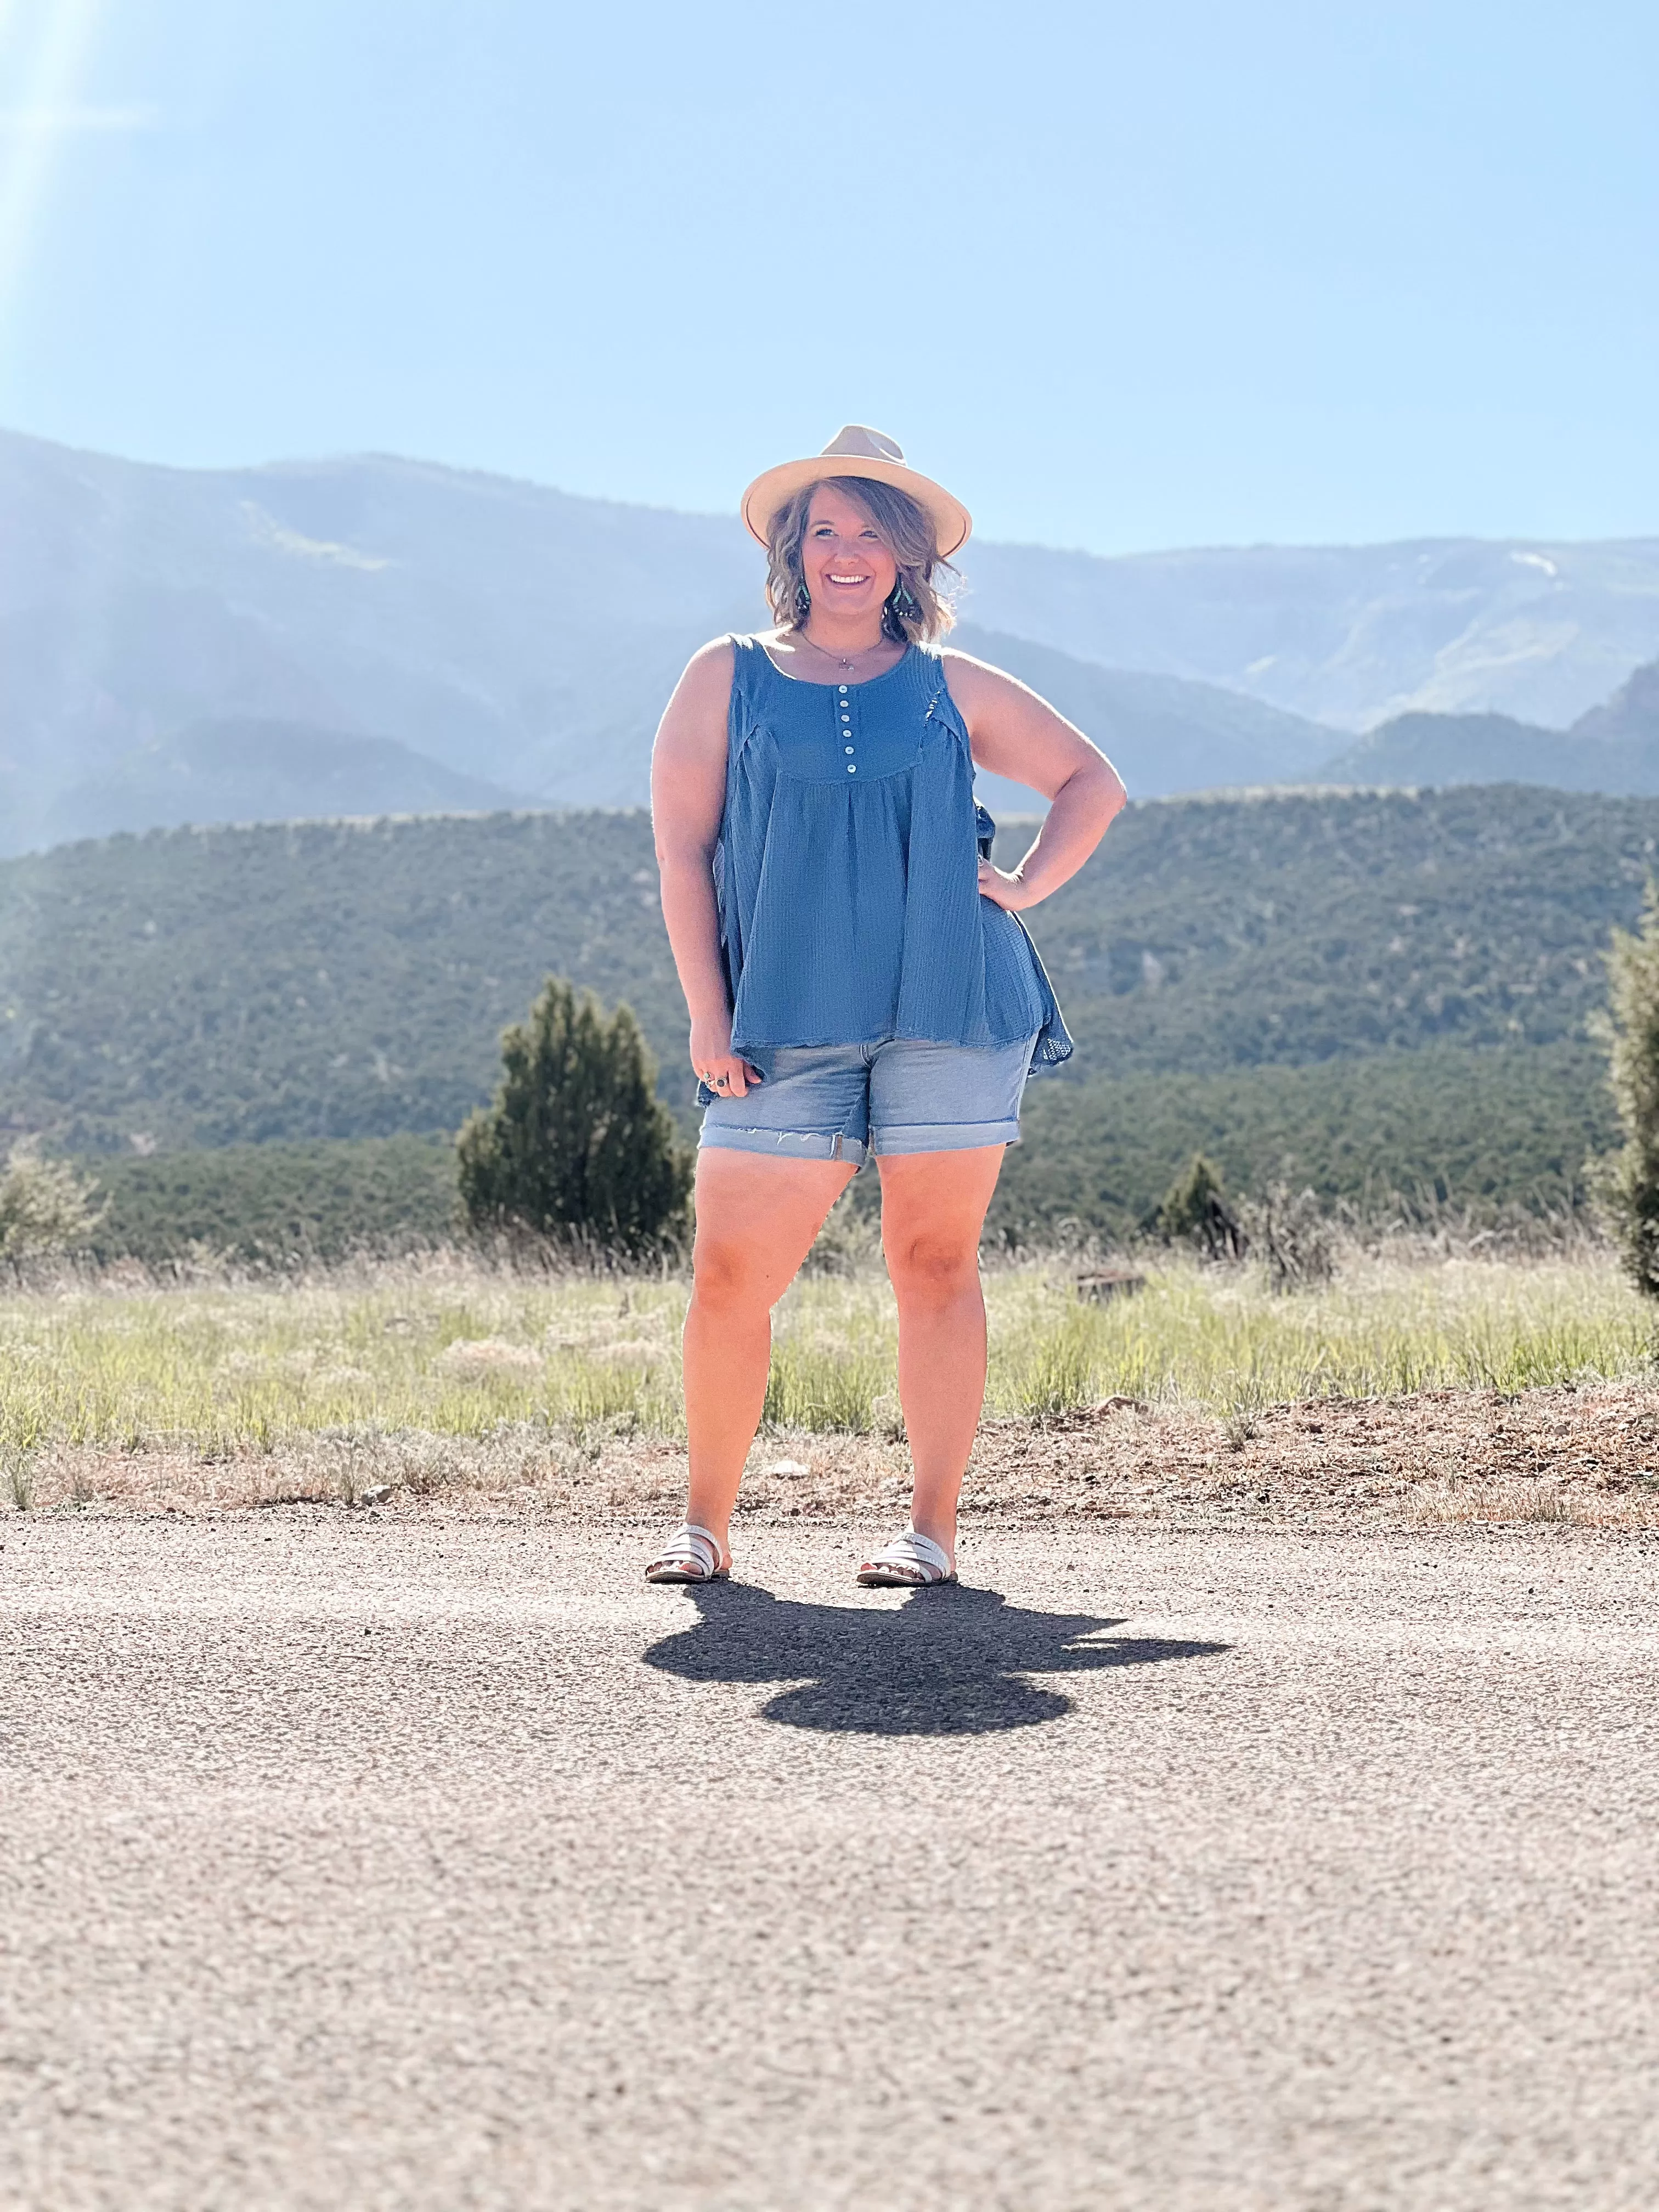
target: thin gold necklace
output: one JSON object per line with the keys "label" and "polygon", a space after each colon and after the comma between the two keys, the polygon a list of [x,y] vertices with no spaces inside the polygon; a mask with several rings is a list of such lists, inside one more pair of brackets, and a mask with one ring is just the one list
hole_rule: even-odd
{"label": "thin gold necklace", "polygon": [[878,641],[876,645],[861,650],[850,658],[833,653],[808,636],[804,629],[799,634],[805,642],[823,658],[850,676],[855,672],[857,662],[890,641],[884,635]]}

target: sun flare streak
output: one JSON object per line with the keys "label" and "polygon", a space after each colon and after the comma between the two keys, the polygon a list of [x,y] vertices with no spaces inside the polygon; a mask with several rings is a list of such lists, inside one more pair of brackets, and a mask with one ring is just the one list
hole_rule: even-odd
{"label": "sun flare streak", "polygon": [[0,17],[0,333],[9,333],[51,181],[53,155],[66,138],[88,128],[85,121],[71,125],[66,118],[118,112],[89,106],[77,98],[97,29],[102,0],[50,0],[36,9],[8,9]]}
{"label": "sun flare streak", "polygon": [[101,105],[82,103],[56,107],[32,108],[0,108],[0,134],[47,134],[129,132],[155,129],[160,122],[160,110],[151,104]]}

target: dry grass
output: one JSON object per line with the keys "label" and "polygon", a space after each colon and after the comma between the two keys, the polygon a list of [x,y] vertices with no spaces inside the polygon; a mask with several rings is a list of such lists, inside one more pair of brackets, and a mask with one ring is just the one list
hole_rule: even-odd
{"label": "dry grass", "polygon": [[[1285,1298],[1250,1273],[1160,1265],[1137,1297],[1089,1304],[1059,1262],[1026,1262],[991,1274],[993,1364],[986,1421],[965,1494],[969,1513],[1388,1522],[1551,1519],[1627,1527],[1659,1526],[1659,1413],[1650,1316],[1600,1254],[1510,1262],[1467,1257],[1402,1260],[1352,1250],[1329,1286]],[[679,1280],[521,1274],[441,1255],[283,1285],[212,1282],[163,1289],[125,1278],[65,1284],[0,1300],[0,1510],[210,1510],[293,1504],[657,1516],[672,1508],[684,1472],[677,1346],[686,1290]],[[780,1308],[773,1377],[744,1509],[763,1516],[839,1515],[902,1502],[908,1464],[895,1386],[893,1305],[884,1281],[864,1276],[804,1279]]]}

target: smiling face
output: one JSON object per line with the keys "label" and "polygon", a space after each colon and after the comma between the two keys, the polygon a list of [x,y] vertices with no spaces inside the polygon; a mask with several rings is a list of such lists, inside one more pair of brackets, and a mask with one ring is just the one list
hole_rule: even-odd
{"label": "smiling face", "polygon": [[801,565],[814,609],[877,617],[897,580],[897,564],[873,522],[854,499],[833,486],[819,486],[813,495],[800,548]]}

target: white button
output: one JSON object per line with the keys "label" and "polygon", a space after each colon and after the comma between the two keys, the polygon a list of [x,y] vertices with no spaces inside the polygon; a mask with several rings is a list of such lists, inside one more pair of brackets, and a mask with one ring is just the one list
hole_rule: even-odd
{"label": "white button", "polygon": [[849,764],[846,771],[850,775],[855,775],[857,771],[855,764]]}
{"label": "white button", "polygon": [[853,753],[854,750],[854,746],[849,744],[844,747],[844,751],[849,755]]}
{"label": "white button", "polygon": [[844,695],[848,689],[847,685],[843,684],[838,687],[841,693]]}

